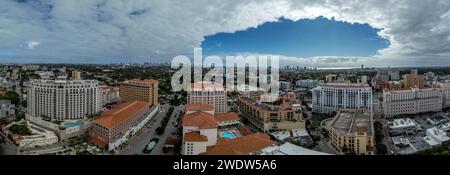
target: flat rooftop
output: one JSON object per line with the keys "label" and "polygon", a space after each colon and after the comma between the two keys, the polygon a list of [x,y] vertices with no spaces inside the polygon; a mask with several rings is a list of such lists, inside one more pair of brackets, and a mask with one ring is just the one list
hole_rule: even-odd
{"label": "flat rooftop", "polygon": [[333,120],[330,126],[338,131],[342,133],[366,132],[369,134],[372,134],[372,128],[373,130],[372,122],[372,118],[370,113],[368,112],[348,111],[340,111]]}

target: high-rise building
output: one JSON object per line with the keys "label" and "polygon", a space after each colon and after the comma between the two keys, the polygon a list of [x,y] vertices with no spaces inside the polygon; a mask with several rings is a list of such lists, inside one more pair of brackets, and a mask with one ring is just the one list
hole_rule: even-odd
{"label": "high-rise building", "polygon": [[40,117],[46,120],[59,121],[81,119],[90,115],[95,115],[99,113],[102,107],[100,90],[98,81],[92,80],[79,80],[75,81],[57,80],[33,80],[29,82],[27,98],[27,110],[29,115],[36,117]]}
{"label": "high-rise building", "polygon": [[428,112],[435,112],[442,111],[443,103],[443,93],[442,89],[438,88],[408,88],[404,89],[384,89],[383,94],[383,110],[385,118],[390,118],[396,116],[404,114],[414,114]]}
{"label": "high-rise building", "polygon": [[121,99],[120,98],[119,87],[115,87],[103,85],[99,87],[101,88],[100,89],[102,94],[102,105],[105,106],[112,103],[117,102]]}
{"label": "high-rise building", "polygon": [[187,103],[190,104],[198,104],[196,103],[209,104],[214,105],[215,113],[226,113],[227,111],[227,103],[226,96],[227,98],[227,93],[223,85],[216,83],[211,83],[201,82],[199,83],[193,83],[189,88],[188,86],[187,95]]}
{"label": "high-rise building", "polygon": [[359,155],[370,155],[374,154],[375,146],[374,148],[375,143],[374,136],[373,120],[371,112],[367,112],[363,110],[340,110],[337,114],[332,120],[330,124],[330,140],[331,144],[338,150],[342,152],[349,153],[353,153]]}
{"label": "high-rise building", "polygon": [[440,87],[443,91],[443,104],[444,108],[449,108],[450,106],[450,80],[446,80],[448,81],[440,82],[439,85]]}
{"label": "high-rise building", "polygon": [[125,81],[120,84],[119,92],[120,94],[121,101],[140,101],[149,102],[150,106],[158,104],[158,82],[157,80],[147,79],[143,80],[137,79],[133,79],[131,80]]}
{"label": "high-rise building", "polygon": [[373,79],[384,81],[396,81],[400,80],[400,74],[398,70],[390,69],[392,68],[388,68],[386,69],[378,70],[375,78]]}
{"label": "high-rise building", "polygon": [[326,75],[325,78],[326,78],[325,81],[327,83],[332,83],[337,81],[337,75],[333,74],[328,74],[330,75]]}
{"label": "high-rise building", "polygon": [[366,84],[348,83],[329,83],[325,84],[322,84],[312,90],[312,94],[313,98],[312,100],[313,112],[320,113],[329,113],[336,112],[340,109],[363,109],[372,110],[373,97],[372,92],[372,88]]}
{"label": "high-rise building", "polygon": [[403,80],[401,80],[401,84],[402,88],[424,88],[425,86],[425,76],[416,74],[417,73],[410,73],[412,74],[407,74],[403,75]]}
{"label": "high-rise building", "polygon": [[81,76],[81,72],[79,71],[74,70],[73,72],[72,70],[71,79],[74,80],[81,80],[82,79]]}

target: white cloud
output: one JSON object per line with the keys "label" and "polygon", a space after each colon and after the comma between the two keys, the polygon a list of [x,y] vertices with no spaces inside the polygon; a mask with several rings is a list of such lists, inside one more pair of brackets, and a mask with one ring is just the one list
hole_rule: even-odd
{"label": "white cloud", "polygon": [[[440,65],[450,60],[450,1],[446,0],[425,1],[421,0],[328,0],[250,0],[246,1],[236,0],[223,1],[215,0],[193,0],[189,1],[169,0],[116,0],[112,1],[100,0],[49,0],[17,1],[0,1],[0,49],[14,54],[0,55],[0,59],[11,57],[28,61],[33,60],[39,62],[97,62],[104,63],[130,61],[170,60],[175,55],[192,53],[194,47],[198,47],[207,35],[211,35],[221,32],[233,32],[259,26],[266,22],[272,22],[281,17],[294,20],[323,16],[349,22],[368,23],[374,27],[381,29],[379,35],[389,40],[391,45],[387,48],[379,51],[379,54],[366,59],[339,61],[335,64],[346,65],[359,61],[376,60],[373,64],[407,64],[411,65],[423,63]],[[31,40],[36,40],[46,45],[39,45],[39,49],[31,50],[27,48],[36,48],[36,44],[26,48],[20,46]],[[319,65],[319,59],[308,60]]]}
{"label": "white cloud", "polygon": [[27,48],[32,50],[41,43],[34,41],[28,41],[27,46],[29,47]]}

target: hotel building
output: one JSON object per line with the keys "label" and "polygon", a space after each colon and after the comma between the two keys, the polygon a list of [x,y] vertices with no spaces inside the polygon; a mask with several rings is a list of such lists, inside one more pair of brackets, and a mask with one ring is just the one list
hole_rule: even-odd
{"label": "hotel building", "polygon": [[125,81],[120,84],[119,92],[120,94],[121,101],[140,101],[149,102],[149,105],[152,106],[158,104],[158,82],[157,80],[147,79],[143,80],[137,79],[133,79],[131,80]]}
{"label": "hotel building", "polygon": [[450,82],[448,79],[447,81],[441,82],[439,84],[440,87],[443,91],[443,107],[446,108],[450,108]]}
{"label": "hotel building", "polygon": [[240,113],[242,117],[248,120],[250,124],[262,131],[267,132],[273,130],[288,130],[304,128],[305,126],[304,120],[302,114],[302,110],[300,102],[294,98],[281,97],[276,101],[272,103],[266,103],[261,102],[258,98],[254,97],[243,97],[238,98],[236,102]]}
{"label": "hotel building", "polygon": [[33,80],[28,83],[27,106],[28,115],[36,117],[40,117],[46,120],[56,121],[73,120],[82,119],[89,115],[95,115],[99,113],[102,107],[100,90],[98,81],[92,80],[75,80],[71,81],[61,80]]}
{"label": "hotel building", "polygon": [[313,112],[320,113],[329,113],[336,112],[341,109],[363,109],[372,110],[373,97],[372,96],[372,88],[366,84],[348,83],[328,83],[326,84],[321,84],[317,87],[312,90],[312,104]]}
{"label": "hotel building", "polygon": [[274,145],[275,143],[268,135],[260,133],[239,132],[239,136],[237,129],[243,127],[239,121],[239,117],[237,113],[230,113],[214,115],[206,112],[195,112],[190,114],[186,114],[183,118],[182,124],[183,128],[182,153],[184,155],[241,155],[258,154],[263,149]]}
{"label": "hotel building", "polygon": [[375,143],[374,136],[373,120],[371,112],[367,112],[358,110],[340,110],[330,123],[330,128],[329,132],[331,144],[339,151],[346,153],[353,153],[359,155],[373,155],[375,147],[374,146]]}
{"label": "hotel building", "polygon": [[100,118],[93,121],[92,127],[89,132],[89,136],[92,142],[100,147],[105,148],[110,151],[113,150],[130,138],[132,136],[140,129],[157,113],[158,107],[153,107],[149,108],[149,102],[137,101],[128,101],[114,107],[114,108],[102,113]]}
{"label": "hotel building", "polygon": [[382,105],[383,109],[384,117],[391,118],[398,115],[407,114],[413,114],[429,112],[435,112],[442,111],[443,101],[443,93],[442,89],[438,88],[405,88],[401,89],[384,89],[383,94],[383,103]]}
{"label": "hotel building", "polygon": [[204,83],[194,83],[189,86],[187,92],[187,103],[190,104],[198,104],[196,103],[209,104],[214,105],[215,113],[226,113],[227,111],[227,93],[223,85],[215,83],[208,83],[202,82]]}
{"label": "hotel building", "polygon": [[105,106],[112,103],[117,102],[120,100],[120,93],[119,87],[114,87],[103,85],[101,86],[100,86],[102,101],[102,105]]}

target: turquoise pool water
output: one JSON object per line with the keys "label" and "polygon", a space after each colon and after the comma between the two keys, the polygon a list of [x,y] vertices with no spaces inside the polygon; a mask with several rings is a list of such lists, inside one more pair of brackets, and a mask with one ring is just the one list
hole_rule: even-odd
{"label": "turquoise pool water", "polygon": [[69,128],[72,127],[80,125],[82,123],[79,121],[75,121],[77,122],[65,122],[64,125],[65,126]]}
{"label": "turquoise pool water", "polygon": [[221,134],[221,138],[235,139],[236,137],[233,133],[229,132],[224,132]]}

